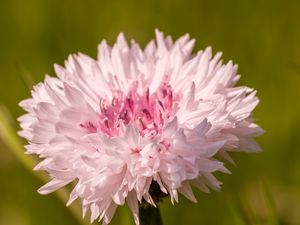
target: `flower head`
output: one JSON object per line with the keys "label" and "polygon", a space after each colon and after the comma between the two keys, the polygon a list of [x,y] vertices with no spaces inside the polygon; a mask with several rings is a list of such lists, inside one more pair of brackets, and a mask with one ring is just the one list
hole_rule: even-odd
{"label": "flower head", "polygon": [[143,51],[135,41],[128,45],[122,33],[118,37],[116,44],[112,48],[104,41],[99,45],[97,61],[81,53],[77,55],[70,55],[64,67],[55,65],[56,77],[46,76],[45,81],[36,85],[32,92],[32,97],[19,103],[28,113],[19,118],[22,129],[20,135],[28,140],[27,153],[38,155],[42,160],[34,169],[47,171],[51,177],[51,181],[39,189],[40,194],[48,194],[76,180],[68,205],[78,198],[82,200],[83,213],[91,210],[91,222],[98,218],[105,224],[109,223],[117,207],[127,202],[134,216],[136,224],[139,224],[138,215],[138,203],[144,201],[155,206],[157,199],[151,188],[155,184],[160,192],[170,196],[171,202],[178,201],[178,193],[182,194],[193,201],[196,201],[191,188],[191,184],[206,192],[210,189],[219,190],[221,184],[212,173],[217,171],[228,172],[223,163],[216,158],[232,161],[228,152],[235,151],[256,152],[261,150],[252,137],[261,135],[263,131],[252,119],[251,113],[259,102],[253,89],[246,87],[234,87],[240,77],[237,73],[237,66],[230,61],[224,65],[220,60],[221,52],[212,57],[211,48],[192,54],[194,40],[190,40],[187,34],[173,43],[171,37],[164,38],[162,32],[156,31],[156,43],[152,40]]}

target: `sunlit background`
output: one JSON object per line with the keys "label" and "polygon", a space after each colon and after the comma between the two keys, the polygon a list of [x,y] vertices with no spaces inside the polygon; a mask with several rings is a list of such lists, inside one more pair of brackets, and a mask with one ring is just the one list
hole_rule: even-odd
{"label": "sunlit background", "polygon": [[[239,83],[257,89],[261,102],[255,112],[255,117],[260,125],[266,130],[266,134],[258,139],[263,149],[261,154],[236,154],[232,155],[239,167],[227,164],[232,173],[231,175],[217,174],[223,182],[222,191],[205,194],[196,189],[198,204],[192,203],[181,196],[179,204],[173,205],[166,199],[161,206],[164,225],[235,225],[254,224],[259,225],[278,224],[300,225],[300,57],[300,0],[221,0],[217,1],[199,0],[66,0],[0,0],[0,171],[0,225],[80,225],[89,224],[88,220],[80,220],[81,214],[77,207],[65,208],[66,194],[61,192],[45,196],[40,195],[35,191],[48,179],[44,174],[33,172],[34,158],[23,155],[23,141],[16,136],[16,132],[19,128],[15,119],[23,113],[17,104],[21,100],[30,96],[29,87],[33,84],[42,81],[46,72],[54,76],[53,63],[63,64],[69,53],[83,52],[96,58],[97,44],[104,38],[112,44],[120,31],[124,32],[128,40],[133,38],[144,46],[154,35],[154,29],[158,28],[175,38],[187,33],[197,40],[196,49],[212,46],[214,52],[222,51],[225,62],[231,59],[238,64],[242,78]],[[116,225],[129,225],[134,223],[127,208],[122,206],[117,212],[111,224]]]}

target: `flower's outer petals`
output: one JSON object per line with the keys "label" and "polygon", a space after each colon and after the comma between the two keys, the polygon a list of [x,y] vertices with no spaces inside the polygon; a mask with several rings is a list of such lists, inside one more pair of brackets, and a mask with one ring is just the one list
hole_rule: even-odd
{"label": "flower's outer petals", "polygon": [[197,201],[194,195],[191,187],[189,183],[190,182],[184,182],[180,188],[178,188],[178,191],[190,200],[195,203],[197,203]]}
{"label": "flower's outer petals", "polygon": [[245,120],[241,122],[237,124],[238,125],[234,128],[230,129],[231,132],[237,135],[239,135],[247,137],[254,137],[259,136],[265,133],[265,131],[260,127],[256,124],[250,121]]}
{"label": "flower's outer petals", "polygon": [[71,106],[84,106],[86,105],[86,101],[84,100],[83,95],[80,91],[75,88],[71,86],[66,83],[64,83],[64,88],[65,96],[69,102]]}
{"label": "flower's outer petals", "polygon": [[191,181],[191,184],[196,187],[200,190],[206,193],[210,193],[210,189],[206,186],[205,181],[204,183],[201,177],[199,179],[199,177]]}
{"label": "flower's outer petals", "polygon": [[165,53],[166,55],[168,51],[164,38],[164,36],[163,32],[162,32],[157,29],[155,31],[156,37],[157,47],[157,51],[158,57],[162,57]]}
{"label": "flower's outer petals", "polygon": [[40,188],[39,188],[38,192],[41,194],[45,195],[51,193],[64,186],[73,181],[71,180],[60,180],[53,178],[55,179],[53,179],[49,182]]}
{"label": "flower's outer petals", "polygon": [[138,204],[138,200],[135,192],[134,190],[130,192],[129,191],[126,201],[133,215],[134,219],[136,225],[140,225],[139,217]]}
{"label": "flower's outer petals", "polygon": [[239,144],[241,149],[246,152],[256,153],[257,152],[261,152],[261,148],[258,144],[254,139],[246,138],[240,138],[240,140]]}
{"label": "flower's outer petals", "polygon": [[152,81],[149,87],[150,93],[152,93],[156,91],[163,80],[166,72],[167,62],[168,64],[168,55],[166,54],[162,56],[162,59],[157,62],[155,66],[155,70],[153,72],[153,76]]}
{"label": "flower's outer petals", "polygon": [[107,225],[111,220],[116,210],[118,205],[113,203],[111,203],[107,210],[106,211],[106,212],[103,219],[102,225]]}
{"label": "flower's outer petals", "polygon": [[26,99],[21,101],[18,105],[24,109],[25,111],[30,112],[32,111],[34,104],[35,106],[35,102],[34,100],[30,98],[31,99]]}
{"label": "flower's outer petals", "polygon": [[203,158],[197,160],[197,163],[200,168],[199,170],[205,172],[205,173],[209,173],[219,170],[223,168],[223,163],[218,161],[205,159]]}

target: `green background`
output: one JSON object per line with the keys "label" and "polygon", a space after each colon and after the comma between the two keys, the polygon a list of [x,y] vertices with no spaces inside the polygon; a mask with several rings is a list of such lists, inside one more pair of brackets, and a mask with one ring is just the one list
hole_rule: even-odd
{"label": "green background", "polygon": [[[129,41],[132,37],[143,46],[154,37],[154,29],[158,28],[166,34],[172,35],[174,39],[186,33],[197,40],[195,49],[199,50],[207,46],[212,46],[214,52],[222,51],[225,62],[231,59],[239,65],[239,72],[243,75],[239,85],[246,85],[257,89],[261,102],[255,111],[255,116],[259,124],[266,130],[266,134],[258,139],[263,149],[261,154],[248,154],[236,153],[232,155],[239,167],[228,165],[232,175],[216,175],[224,182],[222,191],[205,194],[195,190],[199,202],[195,205],[181,196],[180,203],[174,206],[167,200],[161,205],[161,209],[165,225],[177,224],[184,225],[279,224],[300,224],[300,58],[300,0],[294,0],[220,0],[216,1],[202,0],[153,0],[149,1],[135,0],[0,0],[0,104],[11,112],[11,120],[7,121],[15,130],[19,129],[15,119],[24,112],[16,105],[21,100],[31,95],[26,85],[29,76],[36,83],[43,80],[45,72],[54,75],[53,63],[63,64],[69,53],[83,52],[95,57],[98,42],[105,38],[112,45],[120,31],[124,32]],[[36,191],[43,183],[31,169],[26,168],[20,160],[21,156],[13,151],[2,132],[0,147],[0,225],[76,225],[80,223],[69,211],[55,194],[40,196]],[[122,207],[117,212],[111,224],[118,225],[134,224],[127,207]]]}

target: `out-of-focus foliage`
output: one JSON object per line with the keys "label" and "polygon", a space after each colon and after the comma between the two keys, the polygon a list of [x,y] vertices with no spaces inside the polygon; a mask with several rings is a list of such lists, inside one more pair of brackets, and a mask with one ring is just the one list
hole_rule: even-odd
{"label": "out-of-focus foliage", "polygon": [[[261,102],[255,113],[258,123],[268,132],[258,140],[264,151],[257,155],[234,154],[238,167],[228,165],[233,175],[218,175],[224,183],[222,192],[207,194],[196,191],[199,202],[195,205],[181,196],[180,203],[174,206],[167,200],[161,205],[164,224],[189,225],[207,224],[205,225],[284,224],[296,225],[300,223],[300,126],[300,0],[220,0],[216,1],[198,0],[150,0],[146,1],[136,0],[26,0],[0,0],[0,103],[10,111],[11,118],[5,117],[5,124],[9,124],[13,134],[19,129],[15,119],[23,113],[17,105],[19,101],[30,96],[28,86],[43,80],[45,72],[53,75],[53,63],[63,64],[63,60],[71,53],[82,52],[96,57],[96,46],[104,37],[111,44],[121,30],[129,38],[133,38],[144,45],[154,36],[154,28],[158,28],[174,37],[187,33],[197,39],[196,50],[211,45],[214,51],[223,51],[225,60],[231,59],[238,64],[242,78],[239,84],[257,88]],[[20,156],[20,148],[13,149],[17,144],[7,144],[8,138],[0,130],[0,194],[0,225],[53,225],[80,224],[72,212],[66,208],[58,195],[40,196],[35,192],[43,182],[29,168],[31,164],[26,163],[27,157]],[[127,208],[123,207],[117,213],[112,223],[116,225],[128,225],[133,223]]]}

